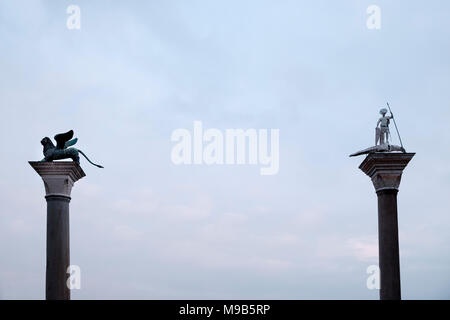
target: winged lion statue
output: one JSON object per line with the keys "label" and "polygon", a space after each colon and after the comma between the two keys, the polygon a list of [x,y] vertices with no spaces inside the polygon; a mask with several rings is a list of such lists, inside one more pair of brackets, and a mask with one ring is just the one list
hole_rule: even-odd
{"label": "winged lion statue", "polygon": [[80,150],[73,147],[69,147],[77,144],[78,138],[72,139],[74,134],[73,130],[68,131],[68,132],[55,135],[54,138],[57,144],[55,146],[52,141],[49,137],[45,137],[40,141],[43,146],[43,150],[44,158],[40,161],[51,162],[57,160],[66,159],[70,158],[76,163],[80,164],[80,159],[79,154],[83,155],[89,163],[95,166],[101,168],[105,168],[102,166],[94,163]]}

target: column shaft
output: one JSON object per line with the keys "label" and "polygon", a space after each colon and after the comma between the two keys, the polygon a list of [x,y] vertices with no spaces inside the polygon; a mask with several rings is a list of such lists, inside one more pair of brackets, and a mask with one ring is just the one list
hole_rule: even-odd
{"label": "column shaft", "polygon": [[397,201],[397,196],[398,190],[394,189],[386,189],[377,191],[378,199],[378,224],[379,250],[380,284],[380,300],[401,300],[400,272],[399,251],[398,228]]}
{"label": "column shaft", "polygon": [[47,196],[47,250],[46,273],[46,300],[70,300],[70,290],[66,283],[68,278],[67,269],[70,265],[69,220],[69,207],[70,197],[60,196]]}

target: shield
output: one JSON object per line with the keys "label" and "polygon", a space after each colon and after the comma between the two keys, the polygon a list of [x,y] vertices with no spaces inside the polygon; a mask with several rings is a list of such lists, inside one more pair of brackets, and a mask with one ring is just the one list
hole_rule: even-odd
{"label": "shield", "polygon": [[375,144],[376,146],[381,137],[381,129],[377,127],[378,128],[375,128]]}

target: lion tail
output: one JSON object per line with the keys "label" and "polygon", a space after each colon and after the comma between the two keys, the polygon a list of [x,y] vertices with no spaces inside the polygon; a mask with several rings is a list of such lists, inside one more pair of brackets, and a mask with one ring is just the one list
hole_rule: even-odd
{"label": "lion tail", "polygon": [[80,150],[78,150],[86,159],[88,162],[95,166],[99,168],[105,168],[102,166],[94,163]]}

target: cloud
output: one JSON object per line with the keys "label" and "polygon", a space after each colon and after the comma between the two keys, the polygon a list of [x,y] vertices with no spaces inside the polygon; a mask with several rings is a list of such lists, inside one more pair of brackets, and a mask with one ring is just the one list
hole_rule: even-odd
{"label": "cloud", "polygon": [[134,228],[130,226],[124,225],[121,225],[114,227],[113,232],[114,237],[121,241],[125,241],[129,242],[132,241],[136,241],[142,239],[143,233],[144,232],[139,231]]}
{"label": "cloud", "polygon": [[31,230],[32,232],[32,225],[31,225],[26,221],[22,219],[13,219],[9,224],[9,228],[10,232],[16,235],[23,235],[21,236],[28,234]]}
{"label": "cloud", "polygon": [[348,239],[347,243],[354,257],[362,261],[374,262],[374,263],[378,261],[378,241],[376,237],[363,237],[361,238],[354,238]]}

